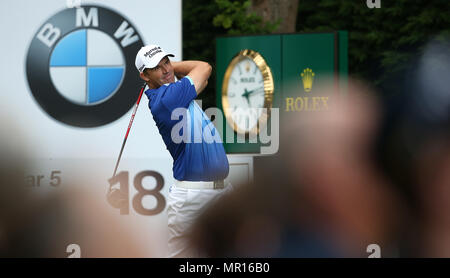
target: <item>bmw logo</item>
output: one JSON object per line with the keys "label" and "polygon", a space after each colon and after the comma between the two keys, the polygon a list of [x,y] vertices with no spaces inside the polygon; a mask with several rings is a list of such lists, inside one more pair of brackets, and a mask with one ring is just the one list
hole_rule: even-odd
{"label": "bmw logo", "polygon": [[141,37],[129,21],[119,14],[105,7],[93,6],[83,6],[62,10],[48,19],[38,30],[32,40],[27,54],[26,71],[29,86],[33,96],[46,113],[55,119],[68,125],[80,127],[95,127],[104,125],[114,121],[124,115],[133,105],[137,101],[141,81],[134,67],[135,55],[143,44]]}

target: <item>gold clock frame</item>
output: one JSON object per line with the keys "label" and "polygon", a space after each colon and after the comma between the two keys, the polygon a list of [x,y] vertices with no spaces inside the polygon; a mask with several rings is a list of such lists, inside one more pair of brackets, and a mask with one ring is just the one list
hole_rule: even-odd
{"label": "gold clock frame", "polygon": [[[274,84],[272,72],[267,63],[260,53],[249,49],[244,49],[234,56],[234,57],[229,64],[225,73],[222,85],[222,106],[224,110],[224,114],[228,123],[236,133],[244,135],[252,134],[254,135],[259,134],[260,130],[265,127],[270,116],[270,109],[272,108],[273,100]],[[249,131],[239,128],[232,118],[228,100],[228,83],[232,72],[236,64],[247,58],[254,62],[261,72],[263,77],[264,91],[264,104],[263,108],[266,108],[257,120],[257,124],[251,129]]]}

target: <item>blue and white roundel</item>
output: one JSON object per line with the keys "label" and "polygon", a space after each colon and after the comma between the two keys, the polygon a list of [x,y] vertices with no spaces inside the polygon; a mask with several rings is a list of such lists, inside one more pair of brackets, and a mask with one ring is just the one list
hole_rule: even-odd
{"label": "blue and white roundel", "polygon": [[59,41],[55,47],[50,57],[50,75],[52,82],[58,91],[63,97],[72,102],[81,105],[93,105],[101,103],[112,97],[120,87],[125,73],[125,60],[118,44],[107,34],[97,29],[78,29],[68,34]]}
{"label": "blue and white roundel", "polygon": [[46,114],[59,122],[67,125],[84,128],[99,127],[110,123],[125,115],[136,102],[139,96],[139,88],[142,80],[136,72],[134,65],[136,54],[144,44],[136,27],[119,13],[104,7],[92,5],[83,5],[78,8],[67,8],[60,11],[45,20],[35,33],[30,43],[26,58],[26,74],[29,88],[33,98]]}

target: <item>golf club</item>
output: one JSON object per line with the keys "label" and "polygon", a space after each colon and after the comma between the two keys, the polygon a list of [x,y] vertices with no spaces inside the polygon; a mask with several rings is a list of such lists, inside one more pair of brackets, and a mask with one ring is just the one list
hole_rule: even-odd
{"label": "golf club", "polygon": [[[114,172],[112,177],[115,177],[116,173],[126,142],[136,113],[142,96],[145,88],[147,84],[145,82],[140,91],[136,104],[129,123],[126,134],[125,135],[119,155],[118,159],[115,166]],[[120,190],[111,190],[112,185],[110,183],[110,185],[108,193],[108,200],[110,203],[115,201],[113,200],[117,198],[120,200],[121,199],[120,194]]]}

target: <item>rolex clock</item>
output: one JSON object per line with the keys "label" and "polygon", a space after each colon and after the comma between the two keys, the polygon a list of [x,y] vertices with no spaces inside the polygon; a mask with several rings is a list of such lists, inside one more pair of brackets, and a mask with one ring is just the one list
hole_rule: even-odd
{"label": "rolex clock", "polygon": [[229,125],[239,134],[258,134],[262,128],[266,125],[270,114],[270,108],[272,108],[274,85],[272,73],[264,58],[256,51],[246,49],[239,52],[231,61],[227,67],[222,85],[222,103],[225,116]]}

